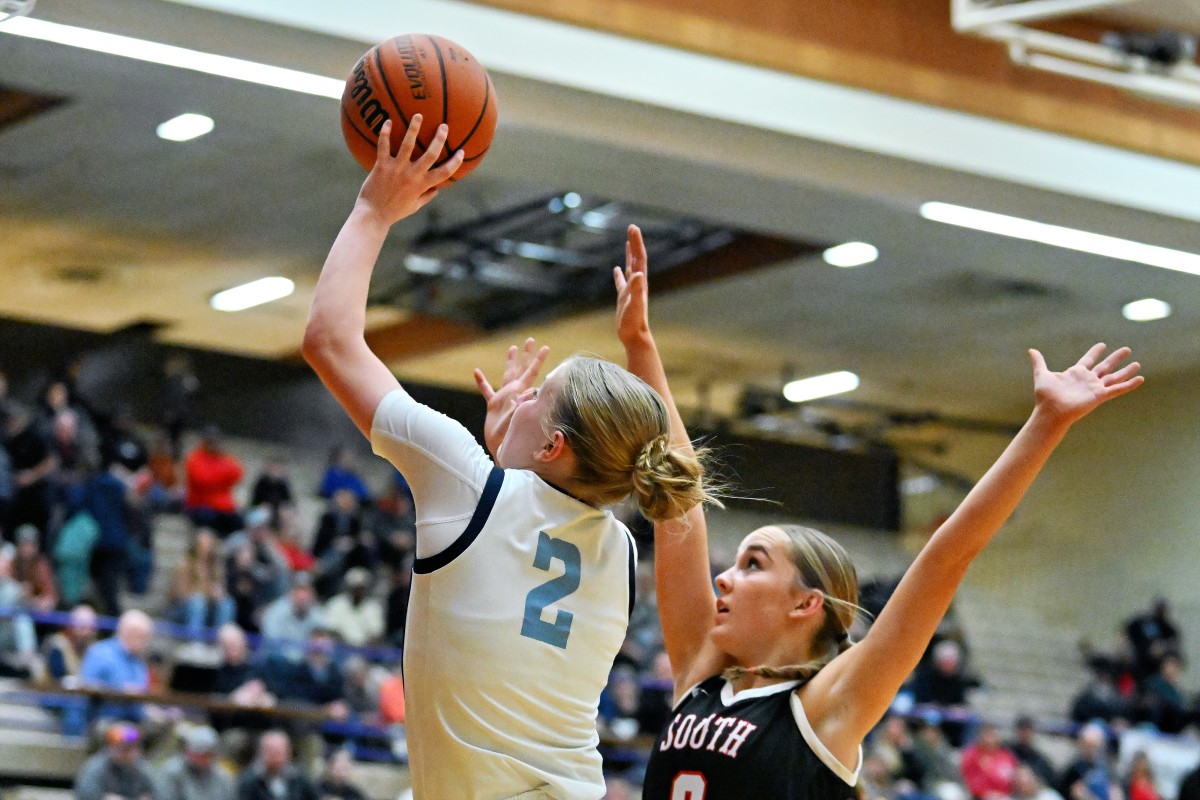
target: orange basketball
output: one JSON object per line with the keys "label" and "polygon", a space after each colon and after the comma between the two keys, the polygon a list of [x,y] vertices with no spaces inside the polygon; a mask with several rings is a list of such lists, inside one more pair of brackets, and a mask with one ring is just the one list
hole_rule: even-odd
{"label": "orange basketball", "polygon": [[449,137],[436,164],[444,163],[457,149],[464,149],[465,161],[450,181],[459,181],[479,165],[490,146],[497,123],[497,100],[495,90],[485,69],[465,48],[442,37],[423,34],[408,34],[395,37],[372,48],[359,60],[347,82],[341,104],[342,132],[353,156],[368,171],[376,160],[378,136],[386,119],[393,120],[392,151],[395,155],[413,114],[421,113],[423,121],[414,159],[426,149],[441,122],[448,124]]}

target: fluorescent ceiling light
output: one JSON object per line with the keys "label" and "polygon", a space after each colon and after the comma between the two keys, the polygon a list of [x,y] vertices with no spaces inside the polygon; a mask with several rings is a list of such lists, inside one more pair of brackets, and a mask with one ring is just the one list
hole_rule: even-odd
{"label": "fluorescent ceiling light", "polygon": [[848,242],[826,249],[823,254],[824,261],[833,266],[843,268],[850,268],[872,263],[878,259],[879,251],[875,246],[862,242]]}
{"label": "fluorescent ceiling light", "polygon": [[1153,298],[1146,298],[1126,304],[1122,310],[1123,316],[1129,321],[1153,321],[1169,317],[1172,310],[1169,303]]}
{"label": "fluorescent ceiling light", "polygon": [[799,403],[851,391],[857,388],[860,382],[856,374],[846,371],[839,371],[833,373],[825,374],[790,382],[785,385],[783,391],[785,398],[791,402]]}
{"label": "fluorescent ceiling light", "polygon": [[210,304],[215,310],[231,312],[239,311],[289,296],[294,290],[294,281],[284,277],[266,277],[216,293],[211,297]]}
{"label": "fluorescent ceiling light", "polygon": [[159,43],[26,17],[19,17],[0,22],[0,31],[28,38],[91,50],[98,52],[245,81],[317,96],[340,99],[345,85],[344,80]]}
{"label": "fluorescent ceiling light", "polygon": [[192,113],[185,113],[162,123],[156,128],[156,132],[159,137],[170,141],[183,142],[191,140],[207,134],[214,129],[214,121],[208,116]]}
{"label": "fluorescent ceiling light", "polygon": [[1196,275],[1200,275],[1200,255],[1123,239],[940,202],[926,202],[920,208],[920,215],[926,219],[981,231],[1050,245],[1072,250]]}

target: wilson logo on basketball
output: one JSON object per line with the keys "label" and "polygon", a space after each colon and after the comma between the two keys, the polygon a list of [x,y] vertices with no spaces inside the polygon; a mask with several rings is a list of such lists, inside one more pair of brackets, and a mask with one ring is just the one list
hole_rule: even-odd
{"label": "wilson logo on basketball", "polygon": [[412,98],[420,100],[426,99],[425,88],[426,83],[418,49],[413,45],[411,37],[405,36],[398,39],[397,48],[402,61],[404,74],[408,82]]}
{"label": "wilson logo on basketball", "polygon": [[352,75],[353,86],[349,96],[356,103],[360,117],[368,129],[378,136],[384,123],[390,119],[390,115],[382,106],[379,100],[375,98],[366,74],[366,59],[364,56],[356,65]]}

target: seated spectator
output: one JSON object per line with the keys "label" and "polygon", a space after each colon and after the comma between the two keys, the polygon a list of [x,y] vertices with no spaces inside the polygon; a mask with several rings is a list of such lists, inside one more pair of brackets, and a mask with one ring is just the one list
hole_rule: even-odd
{"label": "seated spectator", "polygon": [[1132,758],[1124,784],[1126,800],[1161,800],[1161,796],[1157,790],[1151,765],[1148,755],[1143,751],[1139,751]]}
{"label": "seated spectator", "polygon": [[984,722],[980,727],[976,740],[962,750],[961,767],[964,781],[972,797],[978,800],[1001,800],[1010,794],[1014,775],[1019,762],[1014,754],[1003,746],[996,725]]}
{"label": "seated spectator", "polygon": [[1169,655],[1181,656],[1182,650],[1180,635],[1177,627],[1171,618],[1169,604],[1166,598],[1160,597],[1155,599],[1151,607],[1147,612],[1133,617],[1126,623],[1125,630],[1133,652],[1136,678],[1140,681],[1144,680],[1157,672],[1162,659]]}
{"label": "seated spectator", "polygon": [[197,527],[210,527],[220,535],[226,536],[242,528],[242,519],[238,513],[233,491],[243,477],[243,468],[240,462],[225,450],[223,433],[218,426],[208,425],[202,430],[200,443],[185,459],[186,494],[184,503],[186,512]]}
{"label": "seated spectator", "polygon": [[[964,667],[961,646],[951,638],[938,643],[933,649],[931,662],[918,668],[913,685],[914,700],[922,704],[934,704],[944,711],[967,711],[969,692],[981,685],[979,679],[967,673]],[[943,718],[942,729],[953,746],[961,746],[967,729],[964,724]]]}
{"label": "seated spectator", "polygon": [[1118,691],[1109,672],[1102,669],[1091,669],[1089,680],[1073,700],[1069,714],[1072,721],[1082,723],[1098,720],[1108,723],[1128,718],[1130,711],[1130,704]]}
{"label": "seated spectator", "polygon": [[1035,744],[1036,728],[1035,722],[1030,716],[1021,716],[1016,719],[1014,727],[1014,739],[1007,744],[1009,750],[1017,757],[1019,761],[1032,769],[1043,785],[1048,785],[1055,780],[1055,770],[1049,759]]}
{"label": "seated spectator", "polygon": [[1161,659],[1157,672],[1145,681],[1141,697],[1145,719],[1153,724],[1162,732],[1171,734],[1180,733],[1193,719],[1194,713],[1187,700],[1180,682],[1181,663],[1179,657],[1169,653]]}
{"label": "seated spectator", "polygon": [[367,504],[370,500],[370,492],[356,468],[354,452],[347,445],[339,445],[331,451],[326,470],[322,477],[318,492],[322,498],[331,499],[339,490],[348,490],[359,504]]}
{"label": "seated spectator", "polygon": [[90,606],[81,605],[74,608],[70,614],[70,621],[66,627],[48,637],[43,648],[47,674],[52,678],[69,686],[79,682],[84,655],[94,642],[96,635],[96,614]]}
{"label": "seated spectator", "polygon": [[948,742],[940,726],[940,718],[935,714],[930,714],[918,721],[913,746],[913,753],[920,764],[923,776],[921,788],[940,800],[967,800],[969,795],[962,781],[962,776],[958,761],[958,755]]}
{"label": "seated spectator", "polygon": [[377,718],[379,710],[379,697],[378,690],[382,679],[374,667],[364,657],[357,655],[350,655],[343,660],[341,668],[345,680],[344,701],[350,713],[360,719],[367,720]]}
{"label": "seated spectator", "polygon": [[268,689],[260,669],[251,661],[245,633],[236,624],[226,624],[218,630],[217,641],[221,654],[221,660],[213,676],[211,691],[224,696],[232,702],[249,710],[242,712],[218,712],[211,715],[212,726],[221,731],[237,728],[252,730],[262,730],[269,726],[269,719],[260,714],[255,713],[250,709],[274,707],[277,699]]}
{"label": "seated spectator", "polygon": [[129,566],[128,555],[136,533],[131,524],[138,499],[135,487],[128,482],[128,472],[117,462],[113,462],[90,479],[84,487],[84,507],[97,524],[99,532],[92,553],[90,570],[98,609],[102,615],[115,616],[120,614],[120,590],[122,581],[126,579]]}
{"label": "seated spectator", "polygon": [[76,800],[162,800],[153,774],[141,756],[140,736],[136,727],[126,723],[118,722],[111,725],[104,734],[105,747],[86,761],[76,777],[74,788]]}
{"label": "seated spectator", "polygon": [[264,670],[269,688],[280,700],[322,707],[331,718],[342,722],[348,718],[349,710],[345,702],[345,680],[341,669],[334,657],[335,641],[330,631],[322,626],[316,626],[310,633],[304,647],[304,658],[298,663],[293,663],[278,655],[272,656],[265,666]]}
{"label": "seated spectator", "polygon": [[[112,690],[120,692],[145,693],[150,689],[150,675],[145,653],[152,635],[152,621],[143,611],[131,610],[121,615],[114,636],[92,644],[85,653],[80,672],[81,681],[85,686]],[[140,722],[144,716],[142,704],[109,701],[102,704],[98,713],[99,718]]]}
{"label": "seated spectator", "polygon": [[131,472],[136,472],[148,466],[149,451],[138,429],[132,406],[127,403],[120,403],[115,410],[101,443],[102,460],[106,462],[119,461]]}
{"label": "seated spectator", "polygon": [[298,525],[295,505],[283,504],[276,509],[275,519],[277,534],[276,544],[292,572],[310,572],[317,567],[317,560],[302,543]]}
{"label": "seated spectator", "polygon": [[353,566],[369,565],[372,561],[371,552],[374,548],[374,537],[364,535],[361,510],[353,492],[348,489],[340,489],[334,492],[326,511],[322,514],[313,540],[312,553],[320,564],[318,571],[321,579],[317,588],[324,595],[331,595],[340,590],[340,582],[345,572]]}
{"label": "seated spectator", "polygon": [[316,604],[316,596],[309,573],[296,573],[292,578],[292,584],[288,593],[267,606],[262,616],[261,629],[267,647],[273,652],[279,653],[294,661],[298,661],[303,657],[305,646],[313,631],[326,625],[324,612]]}
{"label": "seated spectator", "polygon": [[13,577],[13,566],[16,549],[10,544],[0,545],[0,677],[15,677],[28,678],[32,676],[37,666],[37,644],[35,630],[32,620],[28,615],[16,612],[28,610],[24,586]]}
{"label": "seated spectator", "polygon": [[269,731],[260,738],[257,761],[243,773],[238,784],[238,800],[319,800],[314,786],[292,762],[291,740],[283,731]]}
{"label": "seated spectator", "polygon": [[50,381],[43,391],[37,423],[45,440],[53,442],[57,433],[55,429],[63,420],[68,419],[72,431],[70,448],[75,451],[69,458],[80,461],[79,465],[83,470],[94,469],[99,463],[100,437],[93,417],[78,395],[74,395],[69,380],[57,378]]}
{"label": "seated spectator", "polygon": [[859,797],[865,800],[894,800],[898,797],[895,785],[888,766],[886,760],[877,754],[871,753],[864,753],[862,760],[861,770],[858,783],[855,787]]}
{"label": "seated spectator", "polygon": [[280,548],[272,524],[272,514],[269,508],[262,506],[251,508],[245,516],[245,528],[235,533],[226,540],[224,551],[228,559],[239,550],[247,546],[251,548],[254,566],[259,573],[257,581],[268,587],[271,601],[282,595],[287,589],[291,570],[287,560]]}
{"label": "seated spectator", "polygon": [[352,781],[353,758],[349,750],[345,748],[337,748],[330,753],[327,759],[324,772],[316,787],[318,796],[323,800],[367,800],[366,796]]}
{"label": "seated spectator", "polygon": [[638,682],[636,672],[627,668],[616,668],[610,675],[608,684],[601,697],[599,711],[601,733],[613,739],[622,741],[631,739],[638,733],[639,727],[637,717],[640,699]]}
{"label": "seated spectator", "polygon": [[360,647],[381,642],[384,631],[384,610],[379,600],[369,595],[371,587],[371,574],[364,567],[354,567],[347,572],[343,581],[344,592],[332,598],[325,606],[325,623],[349,646]]}
{"label": "seated spectator", "polygon": [[82,492],[68,507],[65,521],[58,531],[53,551],[60,602],[70,607],[79,604],[88,586],[93,552],[100,535],[99,525],[87,509]]}
{"label": "seated spectator", "polygon": [[191,638],[200,638],[206,627],[219,627],[234,620],[236,609],[234,601],[226,592],[225,569],[216,535],[210,529],[198,528],[183,561],[177,566],[168,597],[173,606],[175,620],[185,625]]}
{"label": "seated spectator", "polygon": [[55,459],[55,468],[48,477],[48,490],[52,509],[63,506],[73,494],[100,465],[99,452],[85,448],[80,441],[79,417],[74,411],[67,409],[54,414],[44,433]]}
{"label": "seated spectator", "polygon": [[1083,726],[1077,737],[1077,752],[1072,761],[1060,775],[1055,788],[1066,800],[1121,800],[1121,791],[1113,777],[1109,762],[1106,730],[1100,725],[1092,723]]}
{"label": "seated spectator", "polygon": [[176,450],[169,435],[164,432],[155,437],[147,457],[147,466],[151,479],[151,496],[156,507],[160,510],[176,512],[183,508],[184,492]]}
{"label": "seated spectator", "polygon": [[161,800],[235,800],[237,792],[234,781],[217,762],[218,735],[209,726],[197,726],[190,729],[182,738],[182,752],[170,759],[163,765],[160,776]]}
{"label": "seated spectator", "polygon": [[55,610],[58,604],[58,593],[54,580],[54,573],[49,561],[40,551],[40,532],[33,525],[23,525],[16,531],[17,547],[16,553],[12,566],[13,577],[24,587],[26,605],[36,612],[47,612]]}
{"label": "seated spectator", "polygon": [[1060,794],[1046,785],[1030,765],[1024,763],[1019,766],[1014,774],[1012,792],[1010,796],[1013,800],[1063,800]]}
{"label": "seated spectator", "polygon": [[639,733],[646,735],[655,736],[666,727],[671,717],[674,691],[674,682],[669,658],[665,651],[659,651],[651,660],[651,673],[642,680],[638,713]]}
{"label": "seated spectator", "polygon": [[16,527],[26,523],[34,525],[44,536],[48,534],[51,506],[49,478],[56,468],[56,461],[48,441],[38,429],[28,408],[14,401],[6,405],[7,414],[6,435],[3,442],[9,456],[15,491],[8,512],[8,528],[5,532],[7,538],[11,539]]}
{"label": "seated spectator", "polygon": [[264,506],[270,509],[273,515],[277,515],[280,507],[292,503],[294,499],[286,460],[282,458],[274,458],[267,462],[263,471],[255,481],[251,494],[250,505],[255,507]]}
{"label": "seated spectator", "polygon": [[918,756],[913,739],[905,720],[898,716],[888,716],[877,727],[878,734],[875,738],[872,751],[886,761],[893,780],[907,780],[919,786],[923,780],[924,767]]}

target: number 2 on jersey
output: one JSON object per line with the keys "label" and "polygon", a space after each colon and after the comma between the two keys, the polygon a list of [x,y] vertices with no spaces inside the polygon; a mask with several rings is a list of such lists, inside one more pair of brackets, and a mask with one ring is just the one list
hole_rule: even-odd
{"label": "number 2 on jersey", "polygon": [[706,793],[706,780],[702,773],[685,771],[677,775],[672,784],[671,800],[703,800]]}
{"label": "number 2 on jersey", "polygon": [[581,576],[581,553],[577,546],[565,540],[552,538],[544,532],[540,532],[533,566],[540,570],[549,571],[553,559],[557,559],[564,564],[564,574],[536,587],[529,592],[526,599],[521,635],[561,648],[565,649],[573,619],[573,613],[560,609],[556,610],[554,623],[542,619],[543,609],[567,597],[579,588]]}

